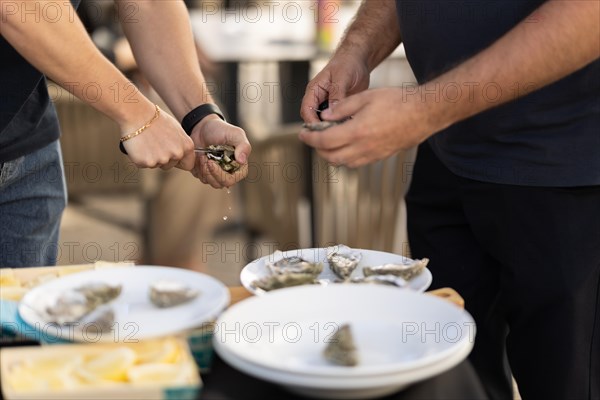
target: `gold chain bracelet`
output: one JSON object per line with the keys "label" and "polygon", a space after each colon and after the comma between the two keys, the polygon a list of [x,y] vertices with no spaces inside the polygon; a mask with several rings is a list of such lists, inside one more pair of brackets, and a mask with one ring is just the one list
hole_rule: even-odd
{"label": "gold chain bracelet", "polygon": [[121,143],[131,139],[135,137],[151,126],[152,123],[159,117],[160,113],[160,109],[158,105],[155,105],[155,114],[150,121],[148,121],[145,125],[138,129],[136,131],[125,136],[120,138]]}

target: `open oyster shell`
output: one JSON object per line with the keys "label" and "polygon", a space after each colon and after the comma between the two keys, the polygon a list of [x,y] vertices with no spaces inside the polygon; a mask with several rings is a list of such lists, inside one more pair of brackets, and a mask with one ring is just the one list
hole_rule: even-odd
{"label": "open oyster shell", "polygon": [[327,250],[327,258],[331,269],[336,275],[342,279],[347,279],[357,267],[362,258],[362,254],[358,251],[354,250],[347,246],[340,244],[340,245],[329,247]]}
{"label": "open oyster shell", "polygon": [[103,283],[95,282],[72,289],[63,292],[53,298],[43,298],[31,307],[47,322],[63,325],[78,323],[89,314],[93,312],[96,308],[113,300],[120,295],[122,288],[120,285],[113,286]]}
{"label": "open oyster shell", "polygon": [[266,264],[271,273],[276,275],[289,274],[309,274],[315,277],[321,273],[323,269],[323,265],[320,263],[312,263],[298,256],[284,257],[282,252],[276,251],[272,256],[272,262],[267,262]]}
{"label": "open oyster shell", "polygon": [[426,258],[413,260],[405,264],[386,264],[378,266],[368,267],[363,267],[363,274],[367,277],[375,275],[391,275],[403,278],[405,280],[409,280],[422,272],[430,260]]}
{"label": "open oyster shell", "polygon": [[349,324],[343,324],[331,338],[329,343],[323,353],[324,357],[330,362],[337,365],[346,366],[356,366],[358,363],[358,356],[357,349],[355,345],[351,329]]}
{"label": "open oyster shell", "polygon": [[267,291],[283,288],[308,284],[316,284],[320,283],[316,280],[316,275],[307,273],[295,273],[291,273],[275,274],[253,281],[252,285],[257,288]]}
{"label": "open oyster shell", "polygon": [[149,293],[149,298],[154,305],[160,308],[167,308],[182,304],[192,300],[198,296],[200,292],[197,290],[190,288],[179,282],[163,280],[150,284]]}
{"label": "open oyster shell", "polygon": [[235,149],[233,146],[225,145],[211,145],[207,148],[212,151],[205,153],[208,159],[216,161],[223,170],[227,172],[232,174],[241,168],[241,164],[235,160]]}

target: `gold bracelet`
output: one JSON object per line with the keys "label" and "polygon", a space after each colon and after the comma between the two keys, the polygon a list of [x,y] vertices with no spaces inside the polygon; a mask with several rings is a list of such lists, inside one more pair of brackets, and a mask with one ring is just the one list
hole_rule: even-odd
{"label": "gold bracelet", "polygon": [[120,138],[121,143],[131,139],[135,137],[141,133],[146,129],[159,117],[160,113],[160,109],[158,105],[155,105],[155,114],[150,121],[149,121],[143,126],[132,133]]}

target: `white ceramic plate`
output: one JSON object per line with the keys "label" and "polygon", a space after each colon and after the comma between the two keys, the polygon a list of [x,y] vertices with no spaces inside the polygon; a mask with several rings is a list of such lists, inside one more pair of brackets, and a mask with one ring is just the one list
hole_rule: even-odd
{"label": "white ceramic plate", "polygon": [[[263,278],[271,274],[267,266],[267,262],[273,262],[273,253],[253,261],[246,265],[241,271],[240,278],[242,285],[251,292],[258,295],[266,293],[259,289],[257,290],[252,284],[255,280]],[[366,266],[373,266],[391,263],[402,263],[407,261],[407,258],[397,254],[371,250],[359,249],[355,250],[362,252],[362,259],[355,271],[352,273],[351,277],[363,277],[362,269]],[[317,277],[325,281],[332,282],[338,279],[336,275],[332,272],[328,265],[326,248],[310,248],[306,249],[289,250],[283,253],[285,257],[298,256],[310,262],[320,262],[324,264],[323,272]],[[432,273],[426,268],[421,274],[408,281],[408,288],[418,292],[423,292],[429,287],[432,281]]]}
{"label": "white ceramic plate", "polygon": [[[205,274],[177,268],[154,266],[138,266],[133,268],[98,270],[83,272],[66,276],[41,285],[28,292],[21,301],[18,308],[20,316],[28,325],[51,336],[55,336],[67,341],[90,342],[133,341],[175,333],[199,326],[203,323],[217,317],[228,305],[230,300],[229,291],[221,282]],[[77,287],[91,282],[102,282],[112,285],[122,285],[122,293],[110,303],[115,313],[115,323],[112,332],[98,335],[95,330],[81,326],[77,329],[47,323],[29,306],[35,304],[45,297],[54,296],[64,290]],[[148,296],[149,285],[159,280],[180,281],[189,287],[200,291],[199,296],[187,303],[168,308],[158,308],[151,303]]]}
{"label": "white ceramic plate", "polygon": [[[214,339],[215,349],[224,360],[246,373],[316,397],[362,398],[390,393],[417,381],[431,377],[452,367],[464,359],[470,351],[474,342],[475,324],[468,313],[444,300],[428,295],[383,286],[365,285],[333,285],[329,286],[301,286],[273,292],[267,296],[255,297],[234,305],[218,319]],[[357,367],[342,367],[328,364],[321,356],[328,337],[341,323],[350,323],[361,360]]]}
{"label": "white ceramic plate", "polygon": [[432,377],[450,369],[458,364],[466,358],[472,349],[473,343],[466,343],[446,358],[434,364],[406,371],[389,374],[361,377],[338,377],[296,374],[284,371],[274,370],[257,365],[237,357],[222,346],[216,345],[215,349],[220,357],[232,366],[251,376],[284,386],[289,390],[310,397],[328,399],[364,399],[380,397],[394,393],[410,385]]}

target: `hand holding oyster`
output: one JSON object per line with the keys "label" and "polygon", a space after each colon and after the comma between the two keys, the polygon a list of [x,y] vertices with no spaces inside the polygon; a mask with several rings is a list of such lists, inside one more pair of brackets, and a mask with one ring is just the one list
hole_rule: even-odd
{"label": "hand holding oyster", "polygon": [[210,145],[206,150],[206,155],[208,159],[217,162],[222,169],[226,172],[233,174],[241,168],[241,164],[235,160],[235,147],[228,145]]}

